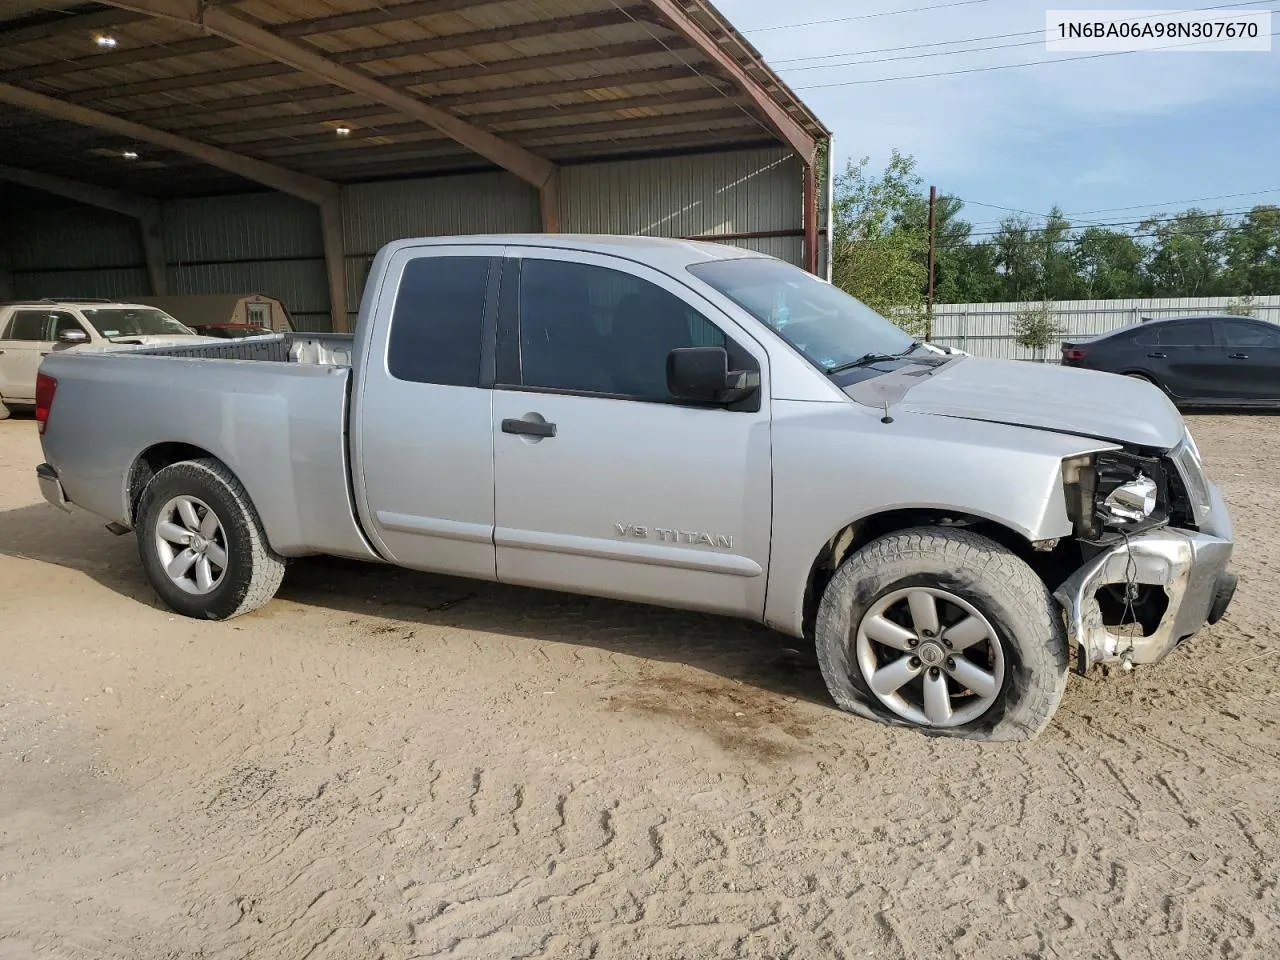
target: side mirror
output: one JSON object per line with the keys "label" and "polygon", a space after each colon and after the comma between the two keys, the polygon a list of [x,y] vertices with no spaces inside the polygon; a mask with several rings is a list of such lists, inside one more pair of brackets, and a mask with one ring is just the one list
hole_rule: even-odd
{"label": "side mirror", "polygon": [[667,383],[670,394],[677,399],[698,402],[730,404],[747,398],[760,387],[760,374],[753,371],[729,371],[727,351],[721,347],[691,347],[673,349],[667,357]]}
{"label": "side mirror", "polygon": [[59,332],[57,339],[59,342],[67,344],[76,344],[88,342],[90,338],[84,330],[76,328],[68,328]]}

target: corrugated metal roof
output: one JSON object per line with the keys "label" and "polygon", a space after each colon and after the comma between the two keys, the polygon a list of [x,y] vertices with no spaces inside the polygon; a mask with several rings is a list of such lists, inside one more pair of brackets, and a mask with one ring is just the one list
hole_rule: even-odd
{"label": "corrugated metal roof", "polygon": [[[423,100],[535,153],[569,163],[656,152],[780,143],[771,121],[721,66],[712,62],[648,0],[241,0],[236,14],[269,27],[270,31]],[[356,182],[383,176],[492,168],[491,164],[426,124],[188,24],[149,17],[87,2],[68,10],[66,0],[25,0],[0,12],[0,81],[335,181]],[[0,148],[11,163],[145,193],[183,195],[245,186],[243,182],[188,158],[22,111],[0,108]],[[746,72],[752,83],[816,140],[828,132],[721,15],[700,0],[687,0],[678,8]],[[124,150],[134,148],[146,166],[121,160]],[[115,47],[100,50],[94,37],[109,32]],[[339,124],[352,130],[346,137],[334,133]]]}

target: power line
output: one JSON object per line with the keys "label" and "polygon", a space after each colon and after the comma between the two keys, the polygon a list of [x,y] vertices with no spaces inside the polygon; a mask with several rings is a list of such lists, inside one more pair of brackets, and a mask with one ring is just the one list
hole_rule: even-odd
{"label": "power line", "polygon": [[[1042,29],[1004,34],[906,45],[857,51],[846,51],[835,53],[802,57],[770,60],[770,63],[776,67],[784,64],[799,63],[815,60],[828,60],[842,57],[928,48],[965,43],[972,43],[1034,35],[1041,36],[1045,33]],[[1262,2],[1264,0],[1243,0],[1243,2]]]}
{"label": "power line", "polygon": [[992,45],[980,47],[971,47],[963,49],[912,54],[868,60],[864,60],[825,64],[810,64],[792,67],[777,67],[779,71],[792,73],[820,69],[831,69],[912,60],[999,50],[1038,45],[1044,42],[1042,38],[1026,40],[1013,43]]}
{"label": "power line", "polygon": [[[1174,222],[1179,220],[1192,221],[1201,220],[1216,216],[1229,217],[1242,216],[1250,211],[1228,211],[1230,212],[1208,213],[1188,218],[1184,217],[1170,217],[1108,223],[1087,223],[1063,227],[1063,233],[1073,233],[1099,227],[1109,228],[1122,227],[1143,227],[1149,224]],[[1207,233],[1226,232],[1245,229],[1245,225],[1237,223],[1225,223],[1218,227],[1205,227],[1188,226],[1184,233]],[[991,237],[1000,235],[1001,230],[970,232],[969,237]],[[1079,241],[1079,236],[1065,236],[1056,242]],[[1141,234],[1125,233],[1124,236],[1158,236],[1156,233]]]}
{"label": "power line", "polygon": [[970,204],[983,207],[1028,215],[1044,219],[1048,219],[1049,215],[1037,213],[1019,208],[1015,208],[997,205],[959,197],[951,197],[964,204]]}
{"label": "power line", "polygon": [[[1204,211],[1193,214],[1188,211],[1169,216],[1159,216],[1117,220],[1102,220],[1069,222],[1068,230],[1079,230],[1091,227],[1109,227],[1140,226],[1145,223],[1171,222],[1179,220],[1193,220],[1216,216],[1243,216],[1253,212],[1252,208],[1227,211]],[[1032,213],[1028,211],[965,200],[957,197],[963,203],[972,203],[978,206],[987,206],[1016,213],[1022,213],[1048,220],[1048,215]],[[994,224],[1001,224],[1000,220],[972,222],[969,227],[987,227]],[[989,230],[970,235],[997,235],[1001,230]],[[1072,216],[1068,214],[1060,214],[1063,220],[1070,221]],[[1103,209],[1093,212],[1105,212]],[[1118,209],[1134,209],[1132,208],[1114,208]]]}
{"label": "power line", "polygon": [[902,9],[797,23],[777,24],[769,26],[747,29],[740,31],[746,34],[769,32],[788,29],[864,20],[965,6],[975,5],[990,2],[990,0],[954,0],[956,1],[906,9]]}
{"label": "power line", "polygon": [[1077,211],[1066,216],[1082,216],[1100,213],[1123,211],[1127,210],[1162,207],[1171,207],[1176,204],[1204,202],[1223,199],[1232,199],[1241,197],[1280,192],[1280,186],[1266,189],[1205,197],[1135,205],[1081,211]]}
{"label": "power line", "polygon": [[[817,60],[829,60],[845,57],[853,57],[871,54],[930,48],[967,43],[981,43],[989,41],[1031,36],[1042,37],[1045,32],[1042,28],[1011,33],[899,46],[856,51],[846,51],[835,53],[776,60],[771,61],[772,65],[779,67],[784,64],[802,63]],[[1139,23],[1145,20],[1191,13],[1208,12],[1225,9],[1230,9],[1270,2],[1270,0],[1239,0],[1237,2],[1158,13],[1151,17],[1117,22],[1122,23]],[[944,51],[937,54],[941,56],[963,51]],[[1002,47],[978,48],[978,50],[998,49]],[[1013,47],[1028,44],[1011,44],[1004,46]],[[803,69],[798,67],[786,67],[790,70]],[[856,65],[852,64],[836,64],[831,66]],[[835,21],[818,21],[814,23],[826,23]],[[819,67],[808,67],[804,69],[816,69]]]}
{"label": "power line", "polygon": [[[1110,51],[1092,54],[1048,60],[1033,61],[1010,64],[1001,64],[922,74],[853,80],[794,86],[794,90],[818,89],[951,76],[1033,66],[1040,66],[1126,55],[1159,51],[1216,42],[1216,40],[1200,40],[1187,43],[1148,48],[1144,50],[1132,50]],[[1280,35],[1280,31],[1273,31],[1269,36],[1273,37]]]}
{"label": "power line", "polygon": [[[1220,230],[1192,230],[1184,231],[1178,235],[1185,236],[1205,237],[1217,234],[1230,235],[1241,232],[1242,227],[1227,227]],[[1063,245],[1078,246],[1082,238],[1077,237],[1067,237],[1057,240],[1051,241],[1052,246]],[[1161,234],[1153,233],[1123,234],[1127,239],[1138,240],[1159,238]],[[954,246],[978,247],[987,244],[987,241],[980,241],[976,243],[963,242]],[[1026,245],[1030,246],[1036,243],[1042,243],[1047,242],[1042,240],[1029,240]]]}

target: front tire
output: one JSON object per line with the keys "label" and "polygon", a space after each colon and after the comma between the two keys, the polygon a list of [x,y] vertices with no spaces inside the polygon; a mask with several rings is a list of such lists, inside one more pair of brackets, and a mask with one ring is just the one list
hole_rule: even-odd
{"label": "front tire", "polygon": [[223,464],[211,458],[176,463],[157,472],[145,489],[139,505],[136,531],[140,558],[147,577],[162,600],[177,613],[197,619],[226,620],[261,607],[275,595],[283,578],[284,562],[268,545],[258,517],[245,488]]}
{"label": "front tire", "polygon": [[826,588],[818,613],[816,635],[819,664],[831,695],[841,709],[886,723],[920,728],[937,735],[992,741],[1031,740],[1049,723],[1065,690],[1068,658],[1062,617],[1044,583],[1018,556],[992,540],[964,529],[925,527],[890,534],[863,547],[844,562]]}

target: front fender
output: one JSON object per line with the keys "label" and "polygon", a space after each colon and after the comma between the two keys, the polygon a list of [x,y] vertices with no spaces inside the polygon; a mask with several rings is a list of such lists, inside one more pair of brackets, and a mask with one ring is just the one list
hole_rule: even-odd
{"label": "front fender", "polygon": [[882,422],[882,413],[854,404],[775,401],[773,407],[774,516],[765,620],[770,626],[798,637],[802,633],[805,590],[812,565],[830,539],[849,524],[890,511],[922,509],[969,514],[1000,524],[1030,541],[1059,538],[1073,533],[1062,488],[1062,459],[1115,447],[1109,442],[1029,428],[908,413],[894,413],[891,422]]}

